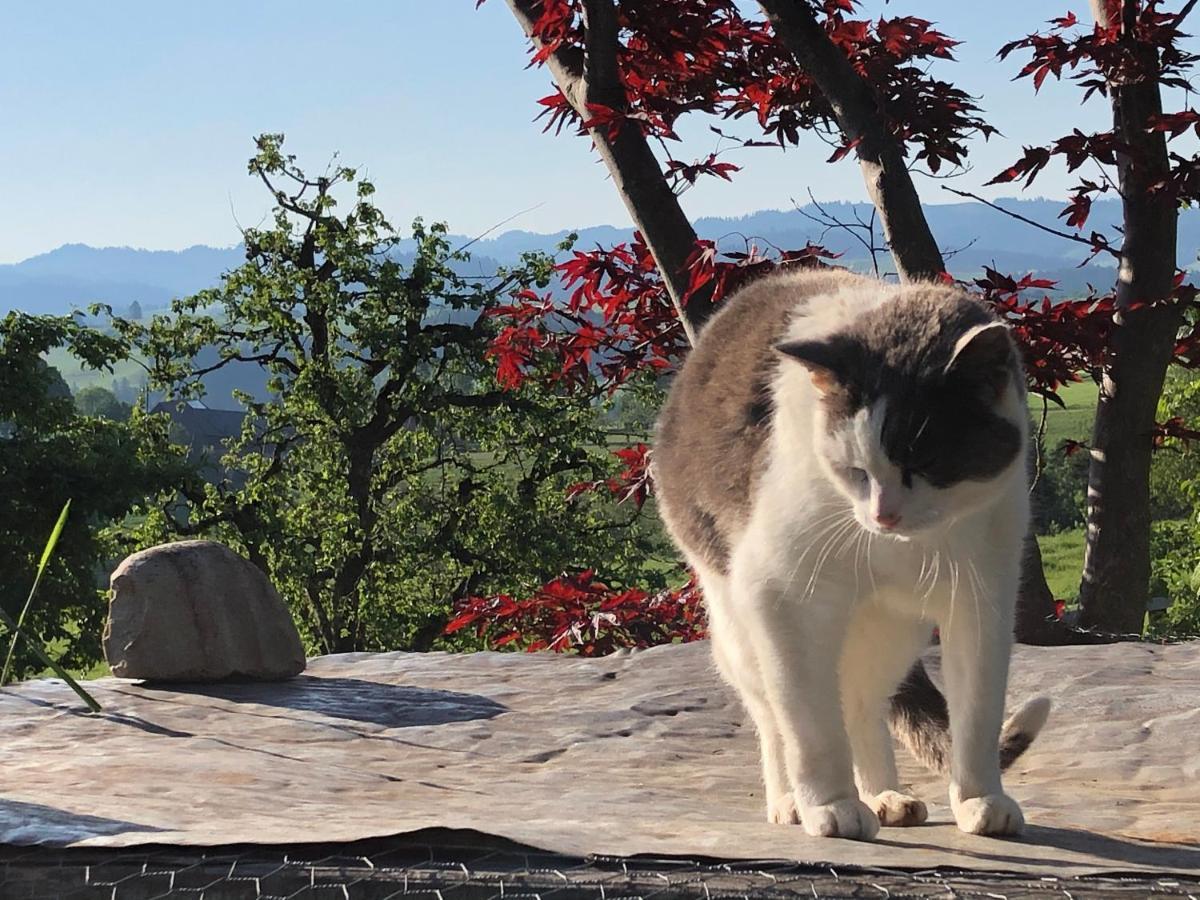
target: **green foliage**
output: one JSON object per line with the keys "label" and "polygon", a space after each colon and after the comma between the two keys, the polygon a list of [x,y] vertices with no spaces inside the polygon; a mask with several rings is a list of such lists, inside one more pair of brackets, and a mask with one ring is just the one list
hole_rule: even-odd
{"label": "green foliage", "polygon": [[1043,412],[1045,415],[1045,432],[1043,438],[1047,448],[1056,448],[1065,440],[1085,442],[1090,441],[1098,399],[1098,387],[1091,379],[1061,387],[1058,392],[1064,406],[1053,404],[1034,394],[1029,394],[1029,408],[1035,424],[1040,423]]}
{"label": "green foliage", "polygon": [[[1152,515],[1156,519],[1175,519],[1191,516],[1200,502],[1200,447],[1171,438],[1154,453],[1151,472]],[[1200,375],[1192,370],[1174,368],[1169,371],[1158,406],[1157,419],[1161,422],[1177,416],[1194,428],[1200,421]]]}
{"label": "green foliage", "polygon": [[1086,452],[1076,452],[1069,455],[1061,445],[1048,451],[1043,445],[1039,456],[1042,469],[1033,488],[1032,503],[1035,530],[1038,534],[1047,535],[1082,527],[1086,517],[1086,497],[1089,461]]}
{"label": "green foliage", "polygon": [[612,431],[643,441],[650,441],[658,413],[666,396],[664,379],[640,377],[629,380],[616,391],[604,416],[607,425]]}
{"label": "green foliage", "polygon": [[80,414],[87,416],[92,416],[117,421],[124,421],[128,419],[132,411],[131,405],[121,402],[112,391],[106,388],[93,385],[81,389],[75,396],[75,405]]}
{"label": "green foliage", "polygon": [[70,499],[73,513],[65,525],[58,551],[48,562],[40,588],[40,602],[30,610],[23,629],[33,643],[17,647],[12,668],[17,678],[45,668],[32,646],[53,645],[62,649],[60,661],[69,668],[87,668],[100,656],[99,643],[105,605],[100,587],[110,551],[106,544],[106,525],[123,519],[136,504],[182,481],[187,473],[178,454],[168,445],[165,422],[136,413],[126,423],[79,415],[58,373],[42,359],[50,350],[65,350],[90,368],[105,369],[129,356],[129,344],[124,338],[90,329],[71,316],[34,316],[13,312],[0,320],[0,482],[4,487],[0,508],[0,605],[11,618],[20,614],[30,584],[16,574],[36,572],[46,536],[51,533],[60,510]]}
{"label": "green foliage", "polygon": [[[1167,612],[1151,617],[1148,631],[1155,636],[1193,636],[1200,633],[1200,447],[1169,438],[1155,453],[1151,473],[1152,513],[1156,520],[1152,527],[1152,596],[1167,596],[1172,603]],[[1200,419],[1200,375],[1191,370],[1171,369],[1159,403],[1158,420],[1164,421],[1177,416],[1193,428]]]}
{"label": "green foliage", "polygon": [[1200,529],[1194,519],[1157,522],[1153,524],[1151,534],[1152,575],[1151,596],[1167,596],[1172,603],[1165,612],[1150,618],[1148,631],[1151,636],[1194,637],[1200,633]]}
{"label": "green foliage", "polygon": [[[549,283],[552,260],[532,254],[514,269],[472,279],[457,274],[468,257],[450,248],[444,226],[416,223],[404,243],[373,203],[373,186],[342,166],[310,178],[283,152],[281,136],[265,135],[248,169],[267,186],[276,204],[269,226],[245,231],[246,264],[228,273],[219,286],[174,303],[171,315],[114,323],[152,364],[155,384],[177,399],[200,396],[202,375],[236,361],[253,363],[269,373],[270,403],[239,396],[248,413],[242,434],[222,460],[231,477],[150,509],[138,537],[144,542],[178,534],[208,535],[227,540],[267,571],[291,604],[312,649],[329,652],[359,649],[429,648],[439,638],[454,600],[471,594],[527,591],[566,570],[605,560],[604,579],[617,584],[638,579],[651,539],[628,528],[639,516],[589,493],[566,499],[570,484],[607,478],[614,469],[596,411],[585,398],[564,397],[537,387],[538,378],[516,393],[499,390],[487,352],[495,327],[490,313],[516,291]],[[219,361],[204,368],[194,362],[204,347],[215,347]]]}

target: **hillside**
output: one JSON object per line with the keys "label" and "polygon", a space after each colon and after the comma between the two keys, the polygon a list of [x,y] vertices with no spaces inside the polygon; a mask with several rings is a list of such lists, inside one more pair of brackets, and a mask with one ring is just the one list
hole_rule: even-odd
{"label": "hillside", "polygon": [[[242,262],[241,246],[222,248],[196,246],[178,251],[147,250],[124,247],[97,248],[72,243],[15,264],[0,265],[0,314],[15,309],[38,313],[60,313],[104,301],[123,313],[134,300],[147,312],[167,305],[172,297],[189,294],[216,283],[222,273]],[[1055,238],[974,202],[927,206],[931,228],[951,257],[948,265],[960,277],[978,274],[986,264],[1011,272],[1033,271],[1059,281],[1063,294],[1083,292],[1089,282],[1101,287],[1112,281],[1112,270],[1099,265],[1077,268],[1083,255],[1081,246]],[[804,214],[818,211],[807,206],[802,210],[766,210],[735,218],[700,218],[696,223],[698,233],[728,249],[744,249],[748,241],[766,247],[796,248],[815,240],[842,254],[844,263],[858,269],[867,269],[870,260],[855,239],[839,228],[827,231]],[[549,234],[512,230],[471,243],[472,261],[461,268],[464,273],[479,274],[516,261],[520,253],[531,250],[551,251],[567,234],[566,230]],[[1062,228],[1058,215],[1062,203],[1043,199],[1000,200],[1001,205],[1041,223]],[[1200,247],[1200,215],[1185,209],[1180,220],[1180,263],[1193,265]],[[578,246],[586,248],[630,239],[630,230],[602,224],[578,229]],[[1088,228],[1106,229],[1118,220],[1120,209],[1115,199],[1095,202]],[[870,216],[868,204],[828,203],[824,209],[843,222]],[[453,246],[468,244],[469,236],[452,236]]]}

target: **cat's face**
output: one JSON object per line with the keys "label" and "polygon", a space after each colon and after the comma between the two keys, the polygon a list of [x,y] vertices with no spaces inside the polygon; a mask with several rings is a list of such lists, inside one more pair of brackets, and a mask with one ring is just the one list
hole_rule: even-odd
{"label": "cat's face", "polygon": [[900,539],[938,536],[967,514],[995,501],[1012,484],[1005,476],[1020,463],[1025,438],[1020,419],[1023,410],[1013,344],[1004,326],[986,321],[968,326],[956,335],[922,331],[931,346],[913,346],[914,330],[890,337],[905,344],[877,346],[882,335],[843,333],[819,342],[796,342],[779,348],[808,367],[819,399],[814,410],[814,436],[818,459],[829,482],[849,501],[858,522],[867,531]]}

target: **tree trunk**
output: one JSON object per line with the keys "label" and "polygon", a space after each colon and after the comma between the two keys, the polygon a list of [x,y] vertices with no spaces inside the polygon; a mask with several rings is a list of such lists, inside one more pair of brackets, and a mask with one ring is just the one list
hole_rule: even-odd
{"label": "tree trunk", "polygon": [[905,162],[903,148],[887,126],[880,100],[871,86],[859,76],[844,53],[829,39],[805,0],[759,0],[777,36],[813,80],[831,106],[838,124],[845,137],[854,143],[867,191],[880,217],[886,240],[902,281],[916,281],[937,278],[945,269],[944,261],[924,215],[923,208]]}
{"label": "tree trunk", "polygon": [[[669,184],[644,134],[637,125],[624,120],[618,125],[616,135],[610,135],[607,124],[587,129],[637,229],[641,232],[661,274],[690,343],[694,345],[697,333],[714,310],[710,289],[687,297],[689,274],[687,260],[696,247],[697,236]],[[560,47],[546,62],[561,92],[584,122],[594,118],[588,104],[601,106],[621,112],[627,109],[627,98],[617,70],[617,22],[613,0],[584,0],[587,54],[581,54],[576,48]],[[507,0],[511,11],[535,46],[542,47],[532,29],[538,18],[536,0]]]}
{"label": "tree trunk", "polygon": [[[1161,113],[1161,93],[1155,77],[1111,85],[1114,130],[1131,150],[1117,159],[1123,209],[1124,235],[1116,292],[1117,313],[1093,431],[1088,488],[1088,535],[1080,594],[1083,626],[1115,633],[1142,633],[1150,579],[1150,500],[1149,479],[1152,449],[1151,433],[1165,376],[1181,321],[1180,308],[1166,301],[1172,293],[1176,267],[1177,205],[1167,191],[1150,191],[1171,171],[1164,134],[1146,131],[1149,116]],[[1128,30],[1138,3],[1092,0],[1093,15],[1102,26],[1120,9]],[[1139,309],[1129,309],[1135,302],[1156,304]],[[1142,60],[1157,68],[1157,58]]]}

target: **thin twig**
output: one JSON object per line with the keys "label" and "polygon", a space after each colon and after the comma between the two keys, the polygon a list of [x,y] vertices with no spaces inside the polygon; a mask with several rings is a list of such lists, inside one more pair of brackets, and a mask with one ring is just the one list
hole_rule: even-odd
{"label": "thin twig", "polygon": [[545,200],[528,208],[517,212],[491,226],[487,229],[469,240],[464,244],[454,250],[451,255],[456,256],[498,229],[518,218],[538,209],[543,207]]}
{"label": "thin twig", "polygon": [[942,189],[959,196],[975,200],[1005,215],[1023,222],[1042,231],[1086,246],[1094,252],[1107,252],[1115,258],[1120,258],[1120,252],[1106,243],[1099,244],[1075,234],[1052,228],[1013,211],[1004,208],[973,193],[959,190],[942,184]]}
{"label": "thin twig", "polygon": [[[834,229],[842,229],[862,245],[871,257],[873,271],[878,278],[879,274],[878,254],[885,248],[876,244],[875,219],[876,211],[873,205],[869,222],[864,222],[855,207],[851,207],[856,223],[842,221],[828,211],[815,197],[810,187],[807,191],[812,206],[819,212],[821,216],[814,216],[792,200],[794,208],[804,217],[824,227],[820,240],[824,240],[825,236]],[[859,234],[859,230],[867,233],[866,238]]]}

